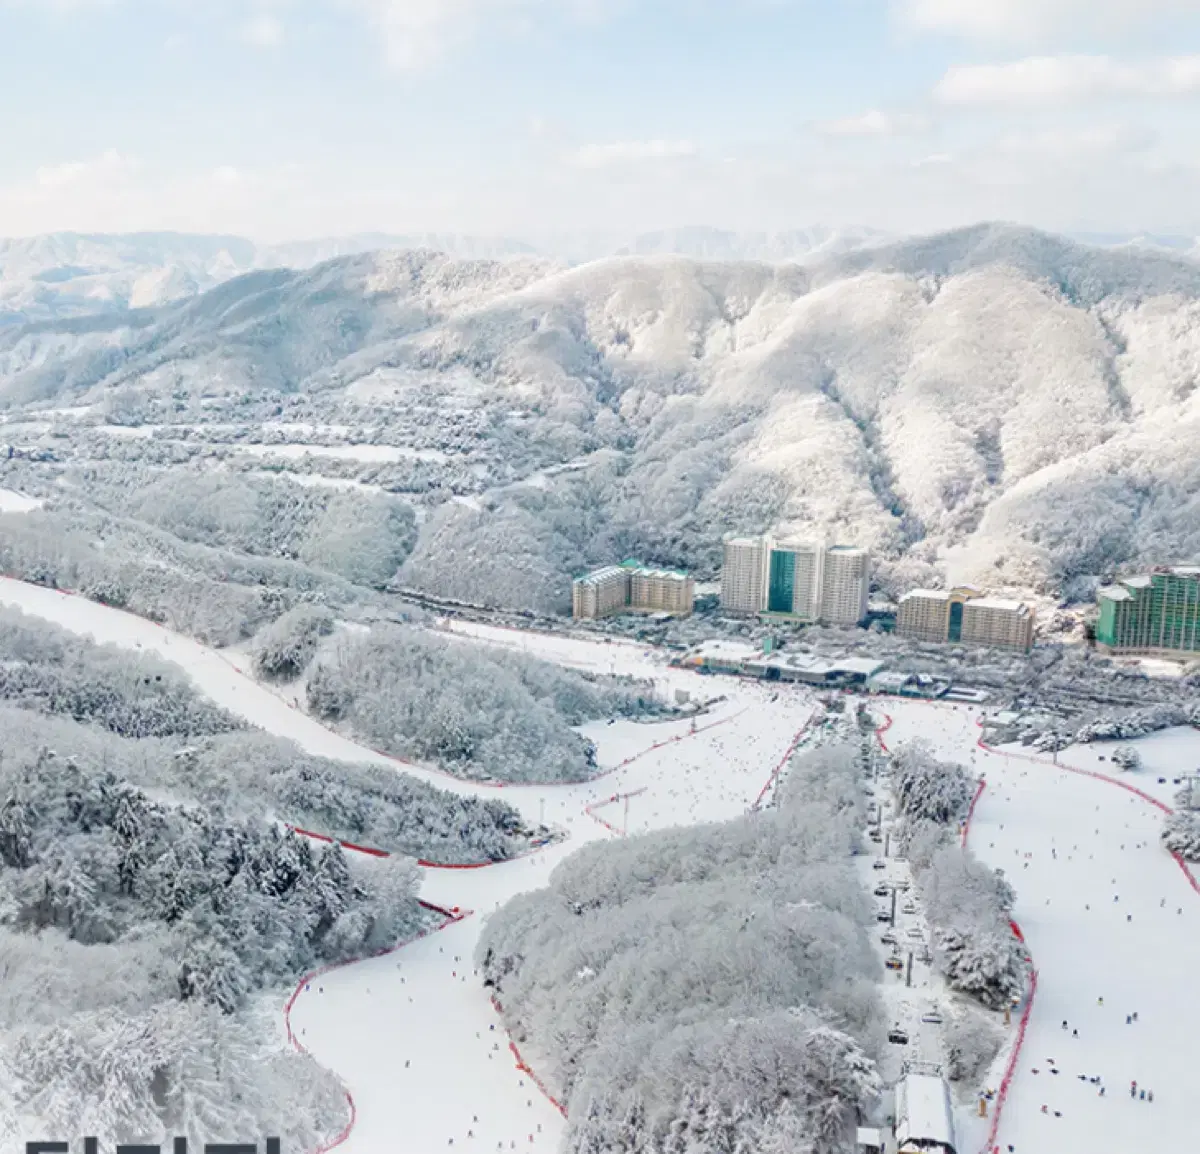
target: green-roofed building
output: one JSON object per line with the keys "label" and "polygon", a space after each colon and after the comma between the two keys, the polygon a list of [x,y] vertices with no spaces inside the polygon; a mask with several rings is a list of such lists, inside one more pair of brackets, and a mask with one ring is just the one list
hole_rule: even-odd
{"label": "green-roofed building", "polygon": [[1103,588],[1097,594],[1100,613],[1096,628],[1096,643],[1108,651],[1151,654],[1200,653],[1200,566],[1176,566],[1120,580],[1117,584]]}

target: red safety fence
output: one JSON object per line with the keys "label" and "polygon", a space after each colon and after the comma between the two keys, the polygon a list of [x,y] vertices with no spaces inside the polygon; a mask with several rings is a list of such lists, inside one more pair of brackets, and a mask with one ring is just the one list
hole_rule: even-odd
{"label": "red safety fence", "polygon": [[[999,1148],[996,1142],[1003,1113],[1019,1061],[1038,986],[1038,973],[1033,969],[1030,974],[1030,988],[1018,1026],[1015,1041],[996,1098],[988,1134],[983,1149],[983,1154],[998,1154]],[[1014,923],[1014,931],[1020,939],[1024,940],[1018,927]]]}
{"label": "red safety fence", "polygon": [[[509,1048],[514,1058],[517,1069],[526,1075],[556,1110],[565,1118],[567,1114],[567,1110],[563,1105],[550,1091],[541,1079],[525,1061],[515,1041],[509,1036]],[[503,1009],[497,998],[493,995],[491,999],[492,1006],[503,1021]]]}
{"label": "red safety fence", "polygon": [[619,829],[597,814],[595,810],[605,806],[618,803],[627,799],[644,794],[647,790],[646,786],[623,794],[619,793],[593,803],[585,807],[585,813],[617,836],[625,836],[626,831]]}
{"label": "red safety fence", "polygon": [[813,719],[811,716],[795,734],[784,754],[773,768],[766,782],[760,791],[751,808],[756,811],[761,809],[764,799],[777,782],[779,777],[805,737]]}
{"label": "red safety fence", "polygon": [[963,823],[961,839],[961,846],[965,849],[967,844],[971,823],[973,819],[977,805],[986,787],[986,781],[983,777],[977,783],[968,811]]}
{"label": "red safety fence", "polygon": [[878,743],[882,751],[886,753],[890,752],[888,747],[882,736],[886,731],[890,729],[894,722],[894,718],[888,714],[884,714],[884,724],[876,729],[875,735]]}

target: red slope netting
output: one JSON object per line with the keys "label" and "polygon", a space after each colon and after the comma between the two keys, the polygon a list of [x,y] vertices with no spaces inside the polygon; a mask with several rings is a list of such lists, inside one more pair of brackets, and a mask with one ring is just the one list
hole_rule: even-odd
{"label": "red slope netting", "polygon": [[[567,1116],[566,1107],[553,1095],[545,1084],[524,1060],[516,1043],[509,1037],[509,1048],[514,1058],[517,1068],[528,1077],[551,1104],[563,1117]],[[503,1010],[497,998],[493,995],[491,999],[492,1006],[503,1021]]]}
{"label": "red slope netting", "polygon": [[777,782],[780,775],[803,740],[812,721],[812,716],[797,731],[784,754],[773,768],[767,781],[760,791],[751,808],[755,811],[760,810],[767,795]]}
{"label": "red slope netting", "polygon": [[[1002,1114],[1023,1047],[1026,1032],[1036,994],[1038,977],[1036,969],[1030,972],[1030,986],[1009,1059],[996,1097],[989,1130],[983,1149],[983,1154],[993,1154]],[[963,825],[962,844],[965,849],[977,804],[986,789],[986,780],[980,779]],[[1024,935],[1018,923],[1010,920],[1010,927],[1015,937],[1024,944]]]}
{"label": "red slope netting", "polygon": [[589,805],[585,809],[586,814],[617,836],[624,836],[625,832],[598,815],[595,811],[604,806],[618,803],[626,799],[641,795],[647,791],[646,786],[624,794],[618,793]]}
{"label": "red slope netting", "polygon": [[[451,911],[427,902],[420,901],[422,907],[440,914],[444,919],[440,925],[430,927],[388,948],[368,955],[323,967],[306,975],[299,981],[284,1007],[284,1020],[288,1040],[299,1053],[310,1056],[309,1052],[293,1031],[291,1021],[291,1012],[300,995],[311,982],[331,972],[371,958],[385,956],[471,916],[473,911]],[[346,1125],[338,1135],[318,1148],[313,1154],[325,1154],[341,1145],[349,1138],[357,1119],[357,1109],[352,1093],[343,1087],[349,1115]]]}
{"label": "red slope netting", "polygon": [[[1002,1115],[1019,1058],[1037,989],[1038,972],[1034,969],[1031,973],[1030,991],[1018,1028],[1014,1046],[997,1097],[983,1154],[999,1154],[999,1147],[996,1142]],[[1047,758],[997,749],[990,746],[980,737],[977,744],[984,751],[997,756],[1014,757],[1038,764],[1042,764],[1119,787],[1167,814],[1174,812],[1164,803],[1131,784],[1095,771],[1072,766]],[[1200,885],[1188,865],[1178,853],[1171,853],[1194,891],[1200,894]],[[981,780],[964,827],[963,842],[965,846],[975,806],[986,784]],[[1024,943],[1025,939],[1019,925],[1014,920],[1010,925],[1015,936]]]}
{"label": "red slope netting", "polygon": [[961,839],[962,848],[966,847],[971,822],[977,805],[986,787],[986,781],[983,777],[978,782],[970,803],[966,817],[963,824]]}
{"label": "red slope netting", "polygon": [[876,738],[882,751],[886,753],[890,752],[887,745],[882,736],[892,725],[894,720],[889,714],[883,714],[884,720],[884,724],[876,729]]}

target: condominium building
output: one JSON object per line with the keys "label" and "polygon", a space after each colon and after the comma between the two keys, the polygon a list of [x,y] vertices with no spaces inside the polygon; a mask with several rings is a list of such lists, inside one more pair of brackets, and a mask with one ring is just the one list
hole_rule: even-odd
{"label": "condominium building", "polygon": [[986,597],[967,600],[963,606],[961,641],[965,644],[973,644],[1018,650],[1028,652],[1033,644],[1034,613],[1029,605],[1020,601]]}
{"label": "condominium building", "polygon": [[975,644],[1028,651],[1033,645],[1034,612],[1029,605],[1020,601],[986,597],[972,587],[959,587],[947,591],[918,589],[905,594],[900,598],[896,627],[897,634],[924,641]]}
{"label": "condominium building", "polygon": [[720,585],[721,608],[729,613],[750,615],[760,612],[766,604],[766,570],[769,552],[766,538],[735,538],[725,542],[723,566]]}
{"label": "condominium building", "polygon": [[577,619],[593,619],[627,611],[642,612],[664,612],[679,615],[690,615],[694,606],[694,579],[682,572],[644,567],[635,562],[627,562],[621,565],[605,567],[573,580],[573,616]]}
{"label": "condominium building", "polygon": [[1175,566],[1156,570],[1149,574],[1125,578],[1113,586],[1102,588],[1097,595],[1100,613],[1096,629],[1096,642],[1103,648],[1117,652],[1166,653],[1200,653],[1200,566]]}
{"label": "condominium building", "polygon": [[865,549],[849,546],[833,546],[825,551],[823,560],[819,619],[826,624],[846,626],[856,625],[866,618],[870,583],[870,553]]}
{"label": "condominium building", "polygon": [[734,538],[725,543],[725,559],[721,579],[721,604],[725,612],[750,615],[767,612],[803,621],[843,625],[855,625],[866,616],[870,574],[870,552],[852,546],[828,546],[807,541],[781,540],[766,536],[758,538]]}
{"label": "condominium building", "polygon": [[629,570],[630,578],[629,607],[634,610],[652,612],[665,612],[682,615],[691,614],[694,603],[694,581],[692,577],[681,572],[657,569],[633,568]]}
{"label": "condominium building", "polygon": [[963,606],[969,599],[981,596],[981,592],[968,586],[947,590],[913,589],[900,598],[896,624],[896,634],[930,642],[960,642],[962,638]]}
{"label": "condominium building", "polygon": [[573,599],[573,616],[578,619],[600,618],[623,610],[629,605],[630,583],[628,570],[618,566],[607,566],[574,580],[572,589]]}

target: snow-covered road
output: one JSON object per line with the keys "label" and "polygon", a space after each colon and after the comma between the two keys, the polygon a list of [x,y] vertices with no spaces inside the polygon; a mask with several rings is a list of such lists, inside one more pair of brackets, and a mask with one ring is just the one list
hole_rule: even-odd
{"label": "snow-covered road", "polygon": [[[1019,894],[1015,911],[1039,974],[1038,993],[997,1140],[1000,1150],[1024,1154],[1116,1154],[1126,1151],[1151,1152],[1188,1148],[1196,1127],[1192,1115],[1195,1041],[1200,1035],[1200,1002],[1192,993],[1200,968],[1200,903],[1183,871],[1158,843],[1162,814],[1150,804],[1115,785],[1000,752],[971,749],[977,739],[976,714],[968,708],[898,703],[887,706],[895,719],[888,743],[924,736],[947,757],[968,760],[988,781],[971,826],[970,845],[981,859],[1004,870]],[[1130,776],[1134,785],[1169,796],[1156,779],[1190,769],[1200,760],[1200,735],[1177,730],[1139,743],[1148,771]],[[1105,770],[1100,747],[1063,751],[1063,764]],[[1132,1080],[1155,1093],[1153,1103],[1129,1097]],[[982,1139],[982,1125],[964,1118],[964,1130]],[[1087,1079],[1101,1077],[1106,1094]]]}
{"label": "snow-covered road", "polygon": [[[413,765],[403,770],[459,793],[504,797],[528,817],[567,830],[569,839],[524,859],[479,870],[426,870],[421,897],[437,905],[475,910],[475,915],[388,956],[343,967],[314,982],[296,1001],[290,1016],[294,1033],[317,1060],[337,1073],[354,1094],[358,1121],[341,1149],[350,1154],[431,1154],[468,1141],[482,1149],[553,1150],[561,1137],[564,1119],[514,1065],[500,1022],[470,964],[484,918],[512,896],[543,885],[556,864],[585,842],[613,835],[585,812],[587,805],[630,792],[629,832],[729,818],[746,812],[814,712],[810,694],[728,679],[706,679],[667,667],[661,656],[634,645],[471,627],[477,641],[512,646],[570,666],[654,678],[662,690],[726,696],[699,720],[646,724],[623,722],[584,727],[596,744],[600,766],[619,767],[598,781],[573,786],[507,788],[464,783]],[[12,605],[100,641],[151,652],[180,666],[212,700],[266,731],[291,739],[311,753],[342,760],[398,763],[326,729],[247,676],[217,652],[138,617],[73,596],[0,577],[0,604]],[[625,824],[625,807],[620,802],[605,815],[610,822]],[[524,1055],[536,1070],[537,1054]]]}

